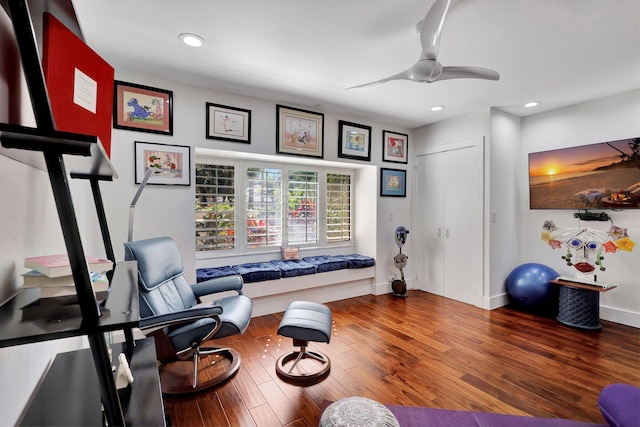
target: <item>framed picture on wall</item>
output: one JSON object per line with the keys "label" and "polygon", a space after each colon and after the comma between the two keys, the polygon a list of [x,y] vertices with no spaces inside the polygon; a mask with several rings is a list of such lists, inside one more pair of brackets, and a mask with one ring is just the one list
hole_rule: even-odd
{"label": "framed picture on wall", "polygon": [[370,161],[371,157],[370,146],[371,148],[371,127],[367,126],[340,120],[339,123],[339,134],[338,157],[352,159]]}
{"label": "framed picture on wall", "polygon": [[249,110],[211,103],[206,103],[206,138],[235,142],[250,143],[251,131],[251,111]]}
{"label": "framed picture on wall", "polygon": [[173,96],[172,91],[115,80],[114,90],[113,128],[169,135],[173,135],[173,118],[172,114]]}
{"label": "framed picture on wall", "polygon": [[184,146],[154,143],[135,141],[135,146],[134,150],[135,158],[135,183],[140,185],[148,169],[154,168],[154,172],[149,179],[148,184],[171,185],[177,185],[190,186],[190,146]]}
{"label": "framed picture on wall", "polygon": [[408,164],[408,135],[400,133],[392,132],[383,129],[383,161]]}
{"label": "framed picture on wall", "polygon": [[380,197],[406,197],[406,171],[404,170],[381,168],[380,171]]}
{"label": "framed picture on wall", "polygon": [[277,130],[276,151],[279,154],[288,154],[312,157],[323,158],[323,128],[324,114],[278,105],[277,106],[276,126]]}

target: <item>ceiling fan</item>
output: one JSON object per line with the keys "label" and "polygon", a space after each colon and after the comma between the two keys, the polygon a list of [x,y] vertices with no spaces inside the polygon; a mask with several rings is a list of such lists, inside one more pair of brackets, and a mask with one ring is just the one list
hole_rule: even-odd
{"label": "ceiling fan", "polygon": [[441,35],[446,15],[449,9],[452,0],[436,0],[422,21],[415,25],[419,32],[422,49],[419,60],[407,70],[386,78],[348,88],[351,89],[384,83],[393,80],[407,80],[430,83],[441,80],[464,78],[471,78],[493,80],[499,80],[500,76],[496,71],[480,67],[458,66],[443,66],[437,59]]}

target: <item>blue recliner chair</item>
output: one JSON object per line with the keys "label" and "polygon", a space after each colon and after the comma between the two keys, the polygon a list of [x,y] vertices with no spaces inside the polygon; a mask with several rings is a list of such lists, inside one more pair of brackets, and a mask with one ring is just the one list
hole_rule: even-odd
{"label": "blue recliner chair", "polygon": [[[144,240],[125,243],[125,261],[137,260],[140,315],[140,328],[144,334],[155,338],[163,394],[172,395],[191,393],[212,387],[231,377],[240,367],[240,355],[232,348],[206,347],[201,346],[208,340],[244,333],[249,324],[252,313],[252,300],[242,294],[243,281],[240,275],[217,278],[190,286],[183,275],[184,269],[175,241],[168,237],[158,237]],[[214,362],[216,373],[199,376],[208,378],[198,382],[198,358],[216,354],[219,360]],[[231,295],[210,302],[202,303],[200,297],[226,291],[233,291]],[[185,369],[174,366],[176,361],[183,361],[193,359],[193,374],[185,375]]]}

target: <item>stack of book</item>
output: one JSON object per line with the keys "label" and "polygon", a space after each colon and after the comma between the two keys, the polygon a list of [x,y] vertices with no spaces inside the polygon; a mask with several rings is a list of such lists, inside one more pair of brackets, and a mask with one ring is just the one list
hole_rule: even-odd
{"label": "stack of book", "polygon": [[[66,254],[60,254],[26,258],[24,266],[33,270],[23,273],[23,288],[40,288],[40,306],[49,305],[77,304],[77,293],[68,258]],[[93,289],[98,302],[104,301],[108,297],[109,283],[106,272],[113,269],[113,263],[108,260],[92,257],[87,257],[87,262],[90,272]]]}

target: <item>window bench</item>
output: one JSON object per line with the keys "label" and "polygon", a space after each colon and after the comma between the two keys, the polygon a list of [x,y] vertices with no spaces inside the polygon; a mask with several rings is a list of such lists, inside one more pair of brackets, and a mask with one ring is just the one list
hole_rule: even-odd
{"label": "window bench", "polygon": [[284,311],[290,302],[298,299],[315,300],[315,302],[326,302],[371,293],[371,285],[375,275],[375,258],[355,254],[351,255],[325,256],[308,257],[298,260],[259,262],[212,268],[197,268],[197,281],[201,282],[212,278],[238,274],[242,275],[245,285],[242,292],[254,300],[254,316]]}

